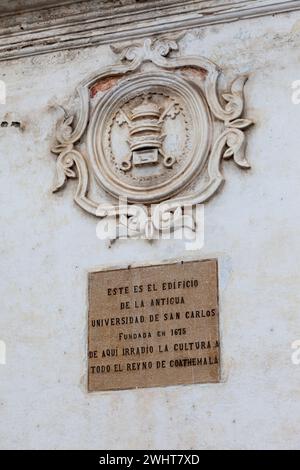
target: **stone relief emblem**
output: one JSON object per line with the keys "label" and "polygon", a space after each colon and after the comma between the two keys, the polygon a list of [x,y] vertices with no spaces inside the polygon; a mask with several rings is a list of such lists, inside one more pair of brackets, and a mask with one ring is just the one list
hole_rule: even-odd
{"label": "stone relief emblem", "polygon": [[[57,126],[56,135],[57,142],[52,151],[58,155],[56,163],[56,179],[53,192],[60,190],[69,178],[78,178],[78,183],[75,198],[76,203],[86,211],[99,217],[117,216],[140,222],[140,231],[145,230],[149,216],[147,207],[156,204],[151,220],[154,227],[161,231],[162,222],[173,225],[183,206],[203,203],[215,194],[223,182],[221,167],[222,160],[232,158],[238,166],[245,169],[250,167],[245,155],[245,131],[253,122],[244,117],[244,87],[247,77],[239,76],[233,81],[229,90],[219,90],[218,80],[221,73],[217,65],[203,57],[179,55],[177,41],[168,39],[146,39],[143,44],[134,44],[122,49],[112,49],[119,56],[116,64],[96,73],[80,84],[77,89],[77,110],[71,114],[65,111]],[[129,206],[120,204],[119,199],[127,199]],[[97,188],[97,198],[91,196]]]}
{"label": "stone relief emblem", "polygon": [[[163,142],[167,134],[163,132],[164,119],[168,117],[175,118],[180,111],[178,103],[171,102],[163,112],[161,107],[153,100],[151,95],[144,95],[142,103],[138,105],[131,110],[129,115],[121,108],[116,118],[116,122],[121,126],[127,124],[129,131],[129,138],[127,141],[130,148],[130,152],[122,161],[120,167],[125,172],[131,170],[132,166],[139,165],[154,164],[158,163],[158,159],[159,155],[163,157],[163,165],[167,168],[172,168],[176,160],[176,156],[167,156],[163,149]],[[109,143],[112,147],[113,142]]]}

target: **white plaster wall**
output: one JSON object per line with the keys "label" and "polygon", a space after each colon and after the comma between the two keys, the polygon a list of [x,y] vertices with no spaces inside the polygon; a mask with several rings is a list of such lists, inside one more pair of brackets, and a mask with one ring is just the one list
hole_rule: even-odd
{"label": "white plaster wall", "polygon": [[[300,441],[300,366],[293,365],[291,359],[291,343],[300,337],[300,243],[299,203],[300,199],[300,106],[291,103],[291,83],[300,78],[300,12],[249,20],[191,31],[181,42],[183,52],[207,56],[219,64],[227,74],[251,73],[246,87],[247,113],[257,124],[248,132],[248,157],[254,168],[244,173],[230,161],[223,164],[226,184],[219,194],[205,206],[205,247],[199,252],[186,252],[182,242],[160,241],[152,245],[142,241],[119,241],[110,249],[95,237],[96,221],[75,205],[72,198],[76,183],[69,183],[62,193],[52,195],[50,191],[55,168],[55,158],[50,151],[57,114],[50,108],[53,103],[61,103],[74,92],[75,85],[96,69],[113,62],[114,58],[107,46],[24,59],[0,64],[0,79],[5,80],[8,87],[7,106],[0,105],[0,122],[7,118],[22,122],[23,130],[12,127],[0,128],[1,280],[0,340],[6,343],[6,365],[0,365],[0,448],[5,449],[40,449],[189,448],[296,449]],[[217,385],[194,385],[142,390],[87,394],[85,386],[86,364],[87,271],[99,265],[113,266],[122,263],[158,261],[189,258],[218,257],[220,267],[220,298],[223,381]]]}

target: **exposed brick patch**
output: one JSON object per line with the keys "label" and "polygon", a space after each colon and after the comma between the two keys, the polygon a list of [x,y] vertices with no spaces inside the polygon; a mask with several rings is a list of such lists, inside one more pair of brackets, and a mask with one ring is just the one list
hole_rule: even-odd
{"label": "exposed brick patch", "polygon": [[94,98],[98,92],[102,92],[106,91],[110,89],[117,84],[117,83],[122,76],[123,75],[116,75],[114,76],[110,76],[103,78],[105,79],[100,80],[91,87],[90,92],[91,98]]}

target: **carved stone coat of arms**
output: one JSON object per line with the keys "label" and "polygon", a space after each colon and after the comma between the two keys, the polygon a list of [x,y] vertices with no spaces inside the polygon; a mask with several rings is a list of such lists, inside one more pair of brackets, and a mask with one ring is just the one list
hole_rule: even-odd
{"label": "carved stone coat of arms", "polygon": [[[247,76],[238,76],[227,90],[219,90],[219,76],[221,72],[216,64],[204,57],[180,55],[176,41],[165,39],[146,39],[143,44],[134,44],[119,50],[114,47],[114,52],[119,55],[117,63],[89,77],[77,87],[77,112],[71,114],[64,110],[64,115],[57,125],[56,138],[57,142],[52,151],[58,155],[56,165],[57,172],[54,191],[61,189],[68,178],[78,178],[75,201],[84,210],[99,217],[123,216],[147,219],[147,207],[156,204],[152,222],[158,230],[162,220],[170,220],[184,205],[193,205],[205,202],[217,192],[223,181],[221,166],[222,160],[232,158],[240,168],[250,168],[245,155],[245,131],[253,122],[244,117],[244,87]],[[120,200],[129,202],[123,205]]]}

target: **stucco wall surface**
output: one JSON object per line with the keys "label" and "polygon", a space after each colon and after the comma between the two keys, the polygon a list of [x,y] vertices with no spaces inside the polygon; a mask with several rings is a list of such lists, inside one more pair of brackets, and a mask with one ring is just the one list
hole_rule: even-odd
{"label": "stucco wall surface", "polygon": [[[69,183],[61,193],[52,194],[51,189],[55,168],[55,157],[51,152],[58,113],[52,106],[56,103],[67,103],[79,82],[96,70],[114,62],[115,56],[108,46],[68,51],[0,63],[0,79],[7,83],[7,104],[0,106],[0,121],[9,123],[0,129],[1,281],[0,339],[7,344],[6,365],[0,365],[0,448],[54,449],[157,448],[296,449],[300,441],[300,365],[293,365],[291,343],[300,338],[300,295],[299,144],[300,106],[292,103],[292,82],[300,79],[300,12],[296,12],[191,30],[180,40],[181,53],[205,56],[217,63],[229,77],[245,73],[249,74],[246,90],[247,113],[256,123],[247,133],[247,156],[253,168],[244,173],[229,160],[222,165],[227,184],[205,207],[205,245],[199,252],[188,252],[183,241],[118,241],[110,247],[96,237],[96,220],[82,211],[72,200],[76,183]],[[220,270],[220,312],[222,353],[222,383],[215,385],[193,385],[142,390],[87,394],[86,387],[87,272],[94,267],[211,257],[218,258]]]}

